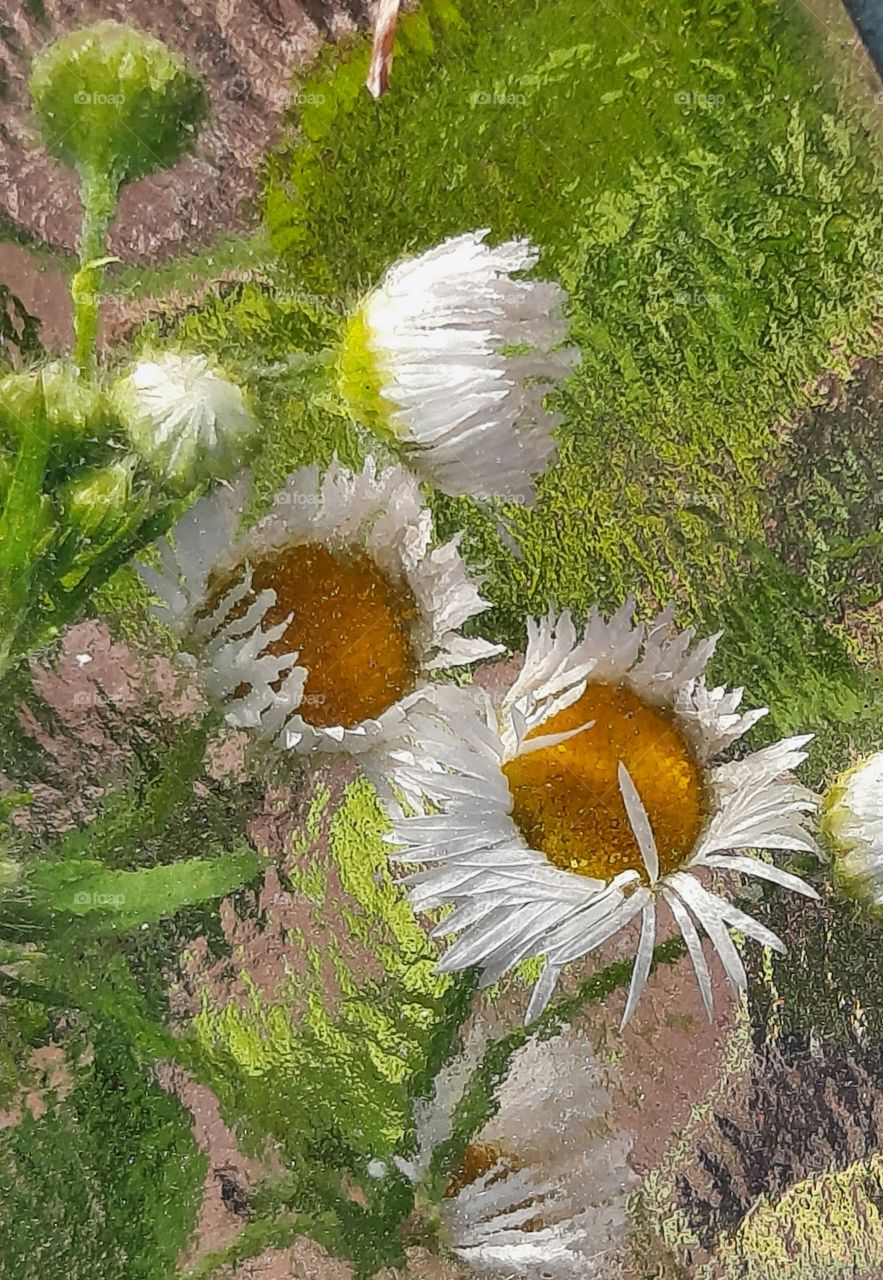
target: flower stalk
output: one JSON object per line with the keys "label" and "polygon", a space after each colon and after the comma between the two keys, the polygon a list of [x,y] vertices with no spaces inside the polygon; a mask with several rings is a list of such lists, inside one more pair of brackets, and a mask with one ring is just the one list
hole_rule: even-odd
{"label": "flower stalk", "polygon": [[94,369],[96,341],[100,317],[101,291],[104,266],[117,259],[107,257],[107,237],[118,206],[118,189],[108,175],[91,169],[84,173],[81,183],[81,197],[84,209],[80,246],[80,268],[73,278],[71,289],[74,305],[74,358],[83,376],[87,376]]}

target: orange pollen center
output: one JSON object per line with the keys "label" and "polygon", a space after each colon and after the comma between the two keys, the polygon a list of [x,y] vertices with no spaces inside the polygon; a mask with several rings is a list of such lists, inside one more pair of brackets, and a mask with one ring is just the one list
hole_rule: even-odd
{"label": "orange pollen center", "polygon": [[[367,718],[376,718],[416,686],[417,666],[412,644],[413,627],[418,615],[418,605],[408,584],[392,580],[365,551],[354,547],[332,551],[324,545],[308,543],[273,549],[261,557],[251,557],[252,590],[228,615],[229,620],[241,616],[262,590],[273,589],[277,599],[264,616],[262,627],[265,631],[291,618],[283,634],[266,648],[276,657],[297,652],[297,664],[308,671],[300,713],[307,722],[317,727],[337,725],[352,727]],[[210,613],[226,593],[243,580],[246,571],[244,563],[211,583],[204,614]]]}
{"label": "orange pollen center", "polygon": [[618,782],[618,762],[625,764],[647,813],[659,855],[660,875],[679,867],[695,845],[703,819],[703,775],[692,751],[668,712],[645,704],[634,692],[623,686],[590,684],[580,699],[533,730],[532,737],[569,731],[590,720],[593,725],[562,744],[522,756],[504,765],[514,802],[513,817],[523,836],[555,866],[574,873],[606,880],[625,870],[635,870],[646,880],[644,861],[625,808]]}

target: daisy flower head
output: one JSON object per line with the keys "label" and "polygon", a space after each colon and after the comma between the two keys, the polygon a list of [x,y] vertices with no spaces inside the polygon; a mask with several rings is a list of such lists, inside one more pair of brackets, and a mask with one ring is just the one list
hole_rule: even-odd
{"label": "daisy flower head", "polygon": [[410,704],[418,700],[431,672],[472,662],[499,651],[498,646],[460,635],[459,627],[487,607],[459,555],[457,538],[433,548],[431,512],[423,506],[417,481],[397,465],[380,472],[371,458],[357,475],[334,462],[322,478],[314,466],[293,474],[275,498],[271,512],[239,540],[236,535],[246,494],[244,485],[217,488],[194,505],[160,546],[161,570],[140,566],[142,577],[164,603],[156,612],[181,638],[199,665],[207,691],[223,709],[229,724],[256,732],[282,749],[364,752],[403,725]]}
{"label": "daisy flower head", "polygon": [[228,478],[238,470],[259,426],[241,389],[205,356],[166,351],[142,358],[114,387],[114,401],[133,447],[146,460],[153,471],[179,492],[186,492],[204,480]]}
{"label": "daisy flower head", "polygon": [[544,398],[554,384],[569,373],[579,353],[563,346],[568,329],[563,315],[564,291],[554,282],[521,278],[538,260],[538,251],[528,240],[509,240],[493,248],[485,243],[487,230],[451,237],[429,251],[395,264],[351,318],[340,356],[341,387],[354,418],[397,440],[429,481],[447,494],[529,501],[535,496],[531,477],[545,470],[555,455],[554,432],[562,419],[545,408]]}
{"label": "daisy flower head", "polygon": [[815,851],[806,823],[816,797],[788,775],[803,760],[810,735],[788,738],[737,759],[720,758],[767,710],[741,711],[742,689],[708,688],[702,675],[718,637],[693,644],[693,631],[674,631],[670,609],[646,625],[635,623],[630,601],[607,622],[594,611],[580,637],[567,613],[529,624],[524,666],[508,693],[492,696],[479,689],[438,689],[409,726],[411,738],[391,751],[393,782],[417,811],[394,819],[389,841],[403,846],[395,859],[426,866],[406,878],[412,905],[420,912],[453,906],[435,933],[459,936],[440,962],[444,972],[480,965],[485,986],[528,957],[546,957],[526,1013],[529,1021],[541,1014],[564,967],[595,950],[638,916],[642,928],[623,1022],[628,1021],[650,973],[659,906],[664,903],[684,937],[709,1016],[712,1012],[711,980],[697,926],[707,934],[734,989],[745,990],[747,977],[730,929],[783,951],[779,937],[703,883],[703,869],[750,874],[811,897],[819,896],[804,880],[748,852],[753,849]]}
{"label": "daisy flower head", "polygon": [[883,912],[883,752],[878,752],[861,761],[838,777],[824,799],[821,826],[826,843],[833,853],[833,872],[836,882],[844,893],[872,912]]}
{"label": "daisy flower head", "polygon": [[[605,1263],[628,1230],[627,1200],[639,1182],[628,1162],[631,1139],[613,1128],[611,1095],[605,1071],[587,1039],[568,1028],[551,1040],[531,1040],[515,1056],[495,1097],[495,1114],[465,1150],[435,1206],[441,1247],[482,1275],[584,1280],[605,1275]],[[424,1184],[435,1150],[451,1138],[454,1114],[485,1046],[480,1034],[468,1036],[462,1054],[440,1072],[430,1098],[418,1104],[415,1119],[417,1147],[414,1161],[396,1160],[399,1171],[417,1185]]]}

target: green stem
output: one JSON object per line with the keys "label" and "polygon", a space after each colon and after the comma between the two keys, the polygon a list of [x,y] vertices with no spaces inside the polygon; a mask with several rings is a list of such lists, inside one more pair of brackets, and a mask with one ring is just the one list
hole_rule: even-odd
{"label": "green stem", "polygon": [[114,182],[101,173],[85,173],[82,178],[81,194],[84,210],[80,249],[80,268],[72,281],[72,294],[74,302],[75,359],[83,375],[88,374],[93,364],[100,309],[100,291],[103,275],[102,267],[97,265],[105,258],[108,230],[116,212],[119,191]]}

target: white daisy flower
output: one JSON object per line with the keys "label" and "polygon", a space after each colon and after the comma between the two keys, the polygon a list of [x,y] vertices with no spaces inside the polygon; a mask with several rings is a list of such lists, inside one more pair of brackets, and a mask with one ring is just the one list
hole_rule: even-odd
{"label": "white daisy flower", "polygon": [[114,402],[134,448],[162,478],[182,492],[207,479],[224,479],[240,468],[244,452],[259,427],[241,389],[205,356],[167,351],[140,360],[114,387]]}
{"label": "white daisy flower", "polygon": [[638,915],[643,923],[624,1020],[630,1017],[650,971],[660,903],[665,903],[683,935],[709,1016],[712,1011],[711,979],[696,925],[707,933],[735,990],[746,988],[746,974],[730,929],[783,951],[780,939],[705,884],[697,873],[704,868],[757,876],[813,898],[819,895],[801,879],[747,852],[755,848],[813,851],[816,847],[804,824],[817,798],[787,775],[803,760],[810,735],[788,738],[732,762],[716,760],[767,711],[739,711],[743,690],[708,689],[702,676],[718,636],[692,646],[693,631],[672,632],[670,609],[647,626],[633,624],[630,601],[608,623],[594,612],[580,640],[567,613],[529,624],[524,668],[507,694],[493,698],[477,689],[439,689],[409,723],[410,738],[391,750],[392,779],[410,803],[423,799],[416,815],[395,817],[389,840],[404,847],[397,860],[429,865],[407,878],[411,902],[419,913],[454,905],[435,933],[460,936],[440,962],[444,972],[480,965],[485,986],[528,957],[545,956],[546,963],[528,1006],[528,1021],[544,1010],[563,967],[596,949]]}
{"label": "white daisy flower", "polygon": [[[627,1161],[631,1140],[611,1126],[611,1097],[604,1070],[587,1039],[567,1029],[551,1040],[529,1042],[515,1057],[497,1094],[495,1115],[470,1145],[436,1208],[441,1247],[468,1264],[478,1275],[591,1279],[604,1274],[604,1263],[628,1230],[627,1200],[639,1181]],[[414,1161],[396,1161],[401,1172],[418,1185],[425,1179],[434,1150],[451,1137],[454,1112],[485,1046],[481,1035],[468,1038],[463,1053],[438,1075],[431,1100],[418,1105],[416,1116],[417,1154]]]}
{"label": "white daisy flower", "polygon": [[561,309],[566,295],[558,284],[517,277],[538,263],[538,251],[528,240],[511,240],[493,248],[485,244],[487,229],[450,238],[427,252],[394,265],[351,320],[341,355],[341,385],[355,418],[398,439],[432,484],[448,494],[530,501],[535,496],[531,476],[544,471],[557,449],[552,433],[562,419],[544,408],[544,398],[553,384],[568,373],[579,356],[575,348],[562,348],[568,328]]}
{"label": "white daisy flower", "polygon": [[827,794],[823,807],[822,830],[834,855],[833,868],[835,878],[843,892],[871,911],[883,910],[883,752],[877,752],[840,775]]}
{"label": "white daisy flower", "polygon": [[218,489],[196,503],[160,545],[162,571],[140,566],[142,577],[164,603],[157,615],[179,634],[199,662],[208,692],[224,709],[229,724],[257,731],[283,749],[365,752],[403,725],[409,706],[420,698],[431,672],[472,662],[500,651],[499,646],[461,636],[458,628],[487,607],[458,553],[458,538],[433,549],[431,513],[422,505],[418,481],[397,465],[378,474],[372,458],[357,475],[334,463],[321,479],[315,466],[293,474],[275,498],[272,511],[237,542],[236,536],[245,497],[244,487]]}

